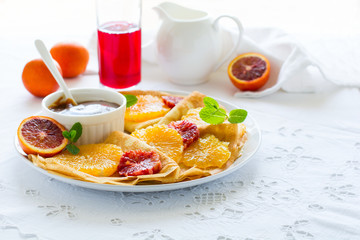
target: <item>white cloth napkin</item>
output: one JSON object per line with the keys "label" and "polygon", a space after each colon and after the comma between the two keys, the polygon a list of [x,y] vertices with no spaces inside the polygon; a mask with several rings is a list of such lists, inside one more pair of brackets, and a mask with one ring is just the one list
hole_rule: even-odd
{"label": "white cloth napkin", "polygon": [[[260,28],[258,29],[245,29],[245,34],[236,52],[218,71],[224,71],[231,60],[240,54],[248,52],[254,52],[261,53],[269,59],[271,66],[270,78],[266,85],[256,92],[244,91],[239,91],[235,93],[235,97],[243,97],[256,98],[265,96],[273,93],[281,89],[287,92],[307,93],[316,92],[320,90],[327,79],[324,73],[317,62],[309,55],[309,53],[289,35],[278,29],[268,28]],[[223,29],[222,35],[223,39],[223,52],[226,53],[233,45],[236,40],[237,32],[232,29]],[[143,47],[142,55],[144,60],[153,63],[157,63],[156,52],[156,45],[154,40],[153,42]],[[155,31],[149,31],[144,33],[144,43],[150,39],[155,39]]]}

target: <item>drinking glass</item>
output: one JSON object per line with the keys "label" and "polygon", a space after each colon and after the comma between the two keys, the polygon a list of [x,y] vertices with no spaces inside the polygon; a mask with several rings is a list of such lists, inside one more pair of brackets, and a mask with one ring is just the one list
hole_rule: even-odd
{"label": "drinking glass", "polygon": [[98,52],[100,85],[116,89],[125,89],[137,85],[141,79],[141,0],[96,0],[97,20]]}

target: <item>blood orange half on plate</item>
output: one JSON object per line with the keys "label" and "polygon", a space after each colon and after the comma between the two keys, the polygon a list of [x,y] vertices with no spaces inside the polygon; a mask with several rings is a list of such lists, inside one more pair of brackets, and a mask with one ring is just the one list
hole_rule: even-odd
{"label": "blood orange half on plate", "polygon": [[43,116],[32,116],[23,120],[18,128],[17,134],[19,141],[20,146],[26,154],[38,154],[43,157],[50,157],[55,155],[60,152],[67,146],[68,140],[63,137],[62,133],[65,129],[62,125],[55,120],[51,118]]}

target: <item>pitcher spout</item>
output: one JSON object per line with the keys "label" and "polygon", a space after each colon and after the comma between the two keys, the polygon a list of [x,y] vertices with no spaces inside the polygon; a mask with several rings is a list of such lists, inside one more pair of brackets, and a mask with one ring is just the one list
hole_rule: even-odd
{"label": "pitcher spout", "polygon": [[158,13],[158,14],[161,19],[171,21],[195,21],[208,16],[209,15],[205,12],[188,8],[179,5],[174,3],[168,2],[164,2],[152,8]]}
{"label": "pitcher spout", "polygon": [[162,20],[171,20],[171,19],[167,12],[167,2],[163,2],[165,3],[162,3],[154,7],[153,8],[158,15]]}

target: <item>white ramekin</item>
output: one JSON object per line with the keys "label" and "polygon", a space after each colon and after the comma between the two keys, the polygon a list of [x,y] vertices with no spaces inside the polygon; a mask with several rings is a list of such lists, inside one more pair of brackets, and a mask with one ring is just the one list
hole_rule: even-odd
{"label": "white ramekin", "polygon": [[106,101],[116,103],[121,106],[113,111],[101,114],[82,116],[73,116],[63,115],[50,110],[48,107],[61,97],[65,95],[60,91],[51,94],[44,98],[42,102],[42,114],[56,120],[69,130],[74,123],[78,122],[82,123],[83,131],[81,136],[75,144],[79,145],[103,142],[112,131],[124,131],[124,119],[126,107],[126,100],[123,95],[111,89],[85,88],[79,88],[77,89],[71,89],[70,91],[77,102],[92,101]]}

